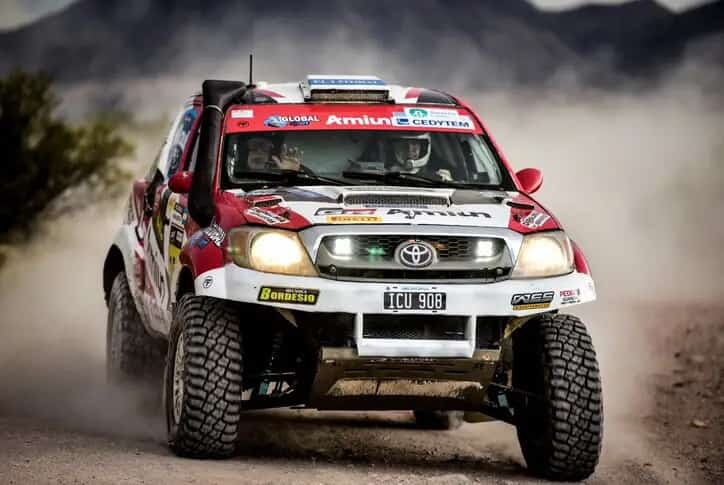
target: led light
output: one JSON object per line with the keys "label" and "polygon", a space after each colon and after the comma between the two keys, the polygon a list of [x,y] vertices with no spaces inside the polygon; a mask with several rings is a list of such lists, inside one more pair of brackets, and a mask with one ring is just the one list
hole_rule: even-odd
{"label": "led light", "polygon": [[278,230],[262,230],[239,228],[230,232],[227,252],[233,261],[239,266],[263,272],[303,276],[316,276],[317,274],[309,258],[296,233]]}
{"label": "led light", "polygon": [[566,235],[560,231],[528,235],[524,238],[513,273],[511,278],[527,278],[556,276],[573,272],[573,254],[570,241]]}
{"label": "led light", "polygon": [[302,251],[297,242],[284,235],[276,233],[263,233],[254,238],[251,248],[251,260],[253,265],[261,265],[268,268],[277,267],[287,267],[297,264],[302,261]]}
{"label": "led light", "polygon": [[477,258],[490,258],[496,255],[498,252],[496,241],[492,239],[479,239],[476,245],[475,254]]}
{"label": "led light", "polygon": [[371,256],[384,256],[385,254],[385,249],[381,247],[372,247],[367,249],[368,255]]}
{"label": "led light", "polygon": [[353,248],[352,239],[347,237],[338,237],[333,240],[333,247],[332,251],[335,256],[352,256],[353,252]]}

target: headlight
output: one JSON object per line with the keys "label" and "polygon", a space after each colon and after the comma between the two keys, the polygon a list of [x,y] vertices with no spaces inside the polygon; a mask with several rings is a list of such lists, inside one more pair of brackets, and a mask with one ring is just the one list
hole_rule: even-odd
{"label": "headlight", "polygon": [[573,253],[570,241],[566,235],[560,231],[549,232],[525,235],[511,278],[531,278],[557,276],[573,272]]}
{"label": "headlight", "polygon": [[317,276],[317,273],[305,249],[296,233],[287,231],[250,228],[240,228],[230,231],[228,253],[232,260],[239,266],[263,272],[302,276]]}

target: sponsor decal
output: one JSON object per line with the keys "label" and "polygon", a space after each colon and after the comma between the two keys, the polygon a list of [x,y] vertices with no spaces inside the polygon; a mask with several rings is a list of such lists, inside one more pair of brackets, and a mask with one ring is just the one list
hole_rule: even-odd
{"label": "sponsor decal", "polygon": [[157,260],[157,258],[152,255],[149,259],[150,261],[149,269],[151,277],[153,284],[157,290],[159,299],[161,302],[165,301],[166,296],[167,292],[167,286],[165,272],[164,268],[162,268]]}
{"label": "sponsor decal", "polygon": [[514,294],[511,299],[511,305],[514,310],[521,310],[544,309],[549,307],[554,297],[554,291],[548,291],[546,292],[539,292],[519,294]]}
{"label": "sponsor decal", "polygon": [[365,224],[380,223],[384,220],[380,216],[364,215],[330,215],[326,217],[327,223],[332,224]]}
{"label": "sponsor decal", "polygon": [[205,290],[206,289],[210,288],[213,284],[213,276],[208,276],[206,277],[205,277],[202,283],[202,286]]}
{"label": "sponsor decal", "polygon": [[405,108],[404,113],[399,113],[399,115],[415,118],[452,119],[457,119],[465,115],[461,115],[457,110],[438,108],[422,108],[416,107],[414,108]]}
{"label": "sponsor decal", "polygon": [[580,289],[574,289],[570,290],[563,290],[559,292],[560,298],[560,302],[562,305],[571,304],[575,304],[580,302]]}
{"label": "sponsor decal", "polygon": [[394,215],[403,215],[407,219],[414,219],[418,216],[443,217],[471,217],[476,218],[480,217],[485,218],[491,218],[492,216],[486,212],[476,211],[457,211],[435,210],[420,210],[398,209],[389,209],[387,215],[393,216]]}
{"label": "sponsor decal", "polygon": [[454,118],[442,117],[419,116],[415,117],[409,116],[405,112],[394,113],[392,117],[378,117],[366,115],[356,116],[345,116],[329,115],[324,123],[328,126],[332,125],[337,126],[384,126],[407,127],[430,128],[448,128],[470,130],[474,129],[474,125],[469,116],[459,115]]}
{"label": "sponsor decal", "polygon": [[393,114],[393,126],[441,127],[444,128],[473,129],[474,126],[470,117],[460,114],[455,110],[435,108],[405,108],[403,112],[398,112]]}
{"label": "sponsor decal", "polygon": [[392,119],[387,117],[377,117],[365,115],[359,116],[343,116],[329,115],[325,123],[326,125],[353,126],[381,126],[383,125],[392,126]]}
{"label": "sponsor decal", "polygon": [[260,288],[258,296],[258,301],[267,302],[314,305],[318,302],[319,290],[302,288],[270,287],[265,286]]}
{"label": "sponsor decal", "polygon": [[196,247],[200,249],[204,249],[208,244],[209,240],[203,232],[197,232],[189,241],[190,247]]}
{"label": "sponsor decal", "polygon": [[408,111],[407,111],[410,117],[411,116],[417,118],[423,118],[427,117],[429,112],[427,110],[420,108],[413,108]]}
{"label": "sponsor decal", "polygon": [[246,211],[246,215],[250,215],[271,225],[283,224],[289,222],[288,219],[279,215],[256,207],[252,207]]}
{"label": "sponsor decal", "polygon": [[352,209],[348,209],[337,207],[332,208],[320,208],[315,211],[315,216],[342,215],[372,215],[376,214],[376,209],[372,208]]}
{"label": "sponsor decal", "polygon": [[384,86],[385,82],[380,79],[366,79],[346,78],[342,79],[328,78],[310,78],[307,83],[311,86],[329,85],[346,86],[360,86],[369,85]]}
{"label": "sponsor decal", "polygon": [[170,226],[169,243],[172,248],[180,249],[183,245],[184,238],[185,234],[183,227],[173,224]]}
{"label": "sponsor decal", "polygon": [[172,222],[182,226],[186,224],[188,215],[188,212],[186,208],[178,202],[179,201],[174,200],[171,215],[171,220]]}
{"label": "sponsor decal", "polygon": [[295,115],[291,116],[273,115],[264,120],[264,126],[275,128],[284,128],[288,126],[309,126],[311,123],[320,121],[318,116],[314,115]]}
{"label": "sponsor decal", "polygon": [[237,110],[232,110],[231,113],[231,118],[235,119],[248,118],[253,118],[254,115],[253,110],[247,109],[241,109]]}
{"label": "sponsor decal", "polygon": [[217,246],[221,247],[226,236],[224,231],[216,222],[212,222],[210,226],[203,229],[203,233]]}
{"label": "sponsor decal", "polygon": [[547,214],[539,212],[533,211],[520,221],[520,224],[531,229],[535,229],[540,227],[544,225],[550,218]]}

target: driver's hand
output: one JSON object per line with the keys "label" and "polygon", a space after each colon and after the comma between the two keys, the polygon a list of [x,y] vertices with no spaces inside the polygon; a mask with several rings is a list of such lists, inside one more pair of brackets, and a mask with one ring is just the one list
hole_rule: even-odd
{"label": "driver's hand", "polygon": [[436,174],[442,181],[449,182],[453,181],[453,179],[449,170],[445,169],[440,169],[435,172]]}
{"label": "driver's hand", "polygon": [[283,170],[290,170],[299,171],[303,161],[303,151],[297,147],[289,147],[284,143],[281,148],[280,157],[273,157],[279,168]]}

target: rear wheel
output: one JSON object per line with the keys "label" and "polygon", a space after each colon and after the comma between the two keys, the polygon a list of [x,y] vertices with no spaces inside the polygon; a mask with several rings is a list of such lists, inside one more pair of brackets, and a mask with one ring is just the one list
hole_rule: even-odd
{"label": "rear wheel", "polygon": [[184,295],[179,302],[169,337],[169,347],[165,377],[165,404],[169,446],[177,455],[202,458],[221,458],[231,456],[235,449],[241,410],[242,388],[242,341],[238,311],[234,305],[226,301],[205,297]]}
{"label": "rear wheel", "polygon": [[107,372],[110,379],[116,381],[137,380],[141,379],[151,381],[162,376],[165,351],[165,342],[151,336],[147,333],[135,306],[125,274],[121,272],[115,276],[108,299],[108,308],[106,357]]}
{"label": "rear wheel", "polygon": [[594,472],[601,452],[602,434],[602,394],[597,360],[591,339],[583,323],[577,317],[566,315],[545,315],[529,322],[515,333],[513,339],[513,387],[526,392],[515,407],[517,433],[521,449],[529,469],[537,475],[556,480],[583,480]]}
{"label": "rear wheel", "polygon": [[463,422],[463,411],[441,411],[419,410],[413,411],[416,423],[419,427],[424,429],[445,430],[453,430],[459,428]]}

